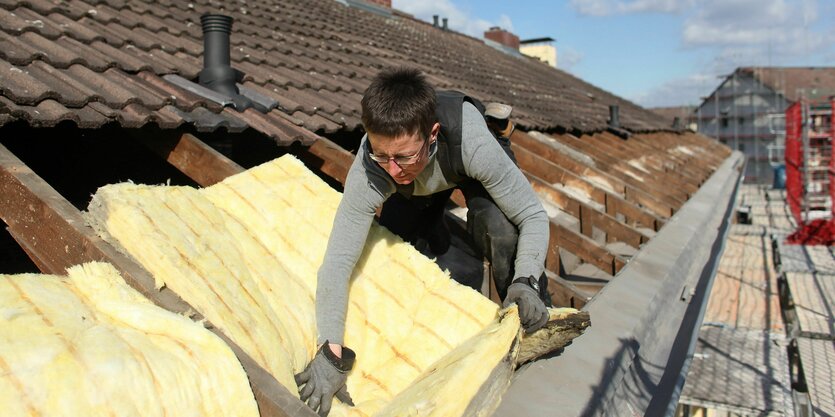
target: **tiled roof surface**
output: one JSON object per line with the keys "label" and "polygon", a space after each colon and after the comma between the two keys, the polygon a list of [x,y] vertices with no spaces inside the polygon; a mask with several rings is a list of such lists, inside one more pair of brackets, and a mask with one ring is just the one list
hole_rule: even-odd
{"label": "tiled roof surface", "polygon": [[802,95],[807,98],[821,98],[825,99],[829,96],[835,94],[835,67],[744,67],[737,70],[742,74],[751,75],[770,88],[781,93],[790,101],[797,101]]}
{"label": "tiled roof surface", "polygon": [[[531,59],[509,56],[473,38],[442,30],[400,14],[389,18],[342,5],[334,0],[287,1],[255,0],[244,2],[193,1],[53,0],[0,0],[0,125],[20,118],[37,127],[70,120],[87,129],[115,121],[128,128],[155,122],[166,129],[200,120],[205,131],[221,126],[235,131],[248,125],[280,140],[313,141],[309,132],[334,132],[359,128],[359,98],[372,77],[383,67],[403,64],[421,68],[436,87],[460,89],[485,101],[501,101],[514,105],[514,117],[521,126],[543,130],[560,129],[587,132],[605,130],[611,103],[619,105],[621,126],[633,131],[667,130],[667,124],[655,114],[565,73]],[[231,40],[233,66],[245,74],[241,84],[278,101],[280,107],[264,115],[251,111],[241,115],[170,84],[160,77],[170,73],[194,80],[202,67],[202,33],[198,17],[207,12],[228,14],[235,18]]]}

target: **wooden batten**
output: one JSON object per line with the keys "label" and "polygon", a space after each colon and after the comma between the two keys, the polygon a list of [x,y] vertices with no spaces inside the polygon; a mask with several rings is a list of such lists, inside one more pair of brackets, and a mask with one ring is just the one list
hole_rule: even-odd
{"label": "wooden batten", "polygon": [[[0,217],[8,226],[10,232],[44,273],[64,275],[67,267],[91,261],[109,262],[119,271],[126,282],[157,305],[169,311],[182,314],[192,314],[196,310],[169,289],[155,290],[154,278],[149,272],[97,236],[93,230],[87,226],[78,210],[6,148],[0,144]],[[238,358],[247,374],[262,417],[316,416],[313,412],[276,380],[215,326],[207,325],[210,330],[222,338],[231,348]]]}
{"label": "wooden batten", "polygon": [[312,168],[317,169],[335,179],[344,185],[349,170],[354,158],[352,154],[333,142],[325,138],[320,138],[307,149],[306,155],[302,155],[302,159]]}
{"label": "wooden batten", "polygon": [[580,220],[581,233],[588,237],[592,237],[592,228],[595,227],[601,230],[606,234],[608,242],[617,241],[625,243],[635,248],[640,248],[641,244],[645,243],[649,240],[648,236],[618,220],[607,213],[599,211],[587,204],[574,198],[533,175],[525,173],[535,191],[559,205],[562,209]]}
{"label": "wooden batten", "polygon": [[[602,188],[598,185],[579,177],[570,171],[545,159],[526,149],[514,144],[513,149],[520,168],[525,172],[549,184],[559,183],[590,191],[589,196],[591,200],[605,207],[605,212],[614,217],[621,215],[625,217],[627,224],[635,223],[647,228],[658,230],[666,222],[662,216],[671,216],[673,209],[669,207],[659,207],[655,210],[649,211],[649,207],[641,207],[634,202],[635,195],[623,197]],[[630,202],[629,198],[634,198]]]}
{"label": "wooden batten", "polygon": [[[666,194],[682,203],[687,200],[694,190],[689,190],[689,184],[685,182],[675,173],[670,175],[662,168],[653,166],[652,161],[648,160],[649,155],[640,153],[632,146],[626,148],[622,140],[606,132],[581,137],[575,145],[584,147],[586,151],[595,153],[595,157],[607,164],[614,170],[626,170],[644,178],[644,183],[648,187],[657,187],[665,183],[667,185],[659,189],[660,193]],[[632,166],[631,161],[639,162],[639,159],[643,169]],[[606,135],[611,135],[608,141]]]}
{"label": "wooden batten", "polygon": [[671,179],[685,187],[688,194],[694,193],[699,187],[693,182],[699,180],[700,174],[687,165],[684,165],[675,161],[673,156],[666,153],[666,148],[655,144],[649,144],[629,138],[630,146],[627,147],[623,140],[608,132],[602,132],[592,136],[597,140],[606,143],[606,146],[613,147],[620,150],[623,156],[630,159],[641,158],[646,162],[647,169],[651,170],[660,175],[664,175],[665,181]]}
{"label": "wooden batten", "polygon": [[[567,228],[551,220],[549,223],[550,230],[549,239],[549,251],[556,251],[561,248],[575,255],[585,263],[591,264],[611,275],[615,275],[625,266],[626,262],[616,254],[612,253],[609,249],[602,247],[590,238]],[[546,268],[559,275],[559,265],[549,264],[546,259]]]}
{"label": "wooden batten", "polygon": [[516,130],[511,139],[514,143],[551,162],[569,172],[586,179],[597,177],[607,181],[612,187],[615,193],[624,197],[629,196],[628,200],[646,207],[658,215],[668,217],[672,215],[681,202],[665,196],[653,195],[643,191],[617,177],[595,167],[588,166],[566,155],[550,145],[532,137],[524,132]]}
{"label": "wooden batten", "polygon": [[176,137],[166,137],[161,135],[153,137],[137,134],[134,137],[157,154],[201,186],[207,187],[219,182],[227,177],[245,171],[242,167],[233,161],[227,158],[191,134],[186,133]]}
{"label": "wooden batten", "polygon": [[[663,183],[652,175],[641,171],[628,164],[626,160],[616,158],[610,155],[608,149],[593,144],[586,140],[566,134],[567,135],[551,135],[565,145],[588,155],[604,170],[630,184],[655,196],[667,196],[677,202],[675,209],[679,208],[688,197],[687,193]],[[641,181],[631,175],[642,178]]]}

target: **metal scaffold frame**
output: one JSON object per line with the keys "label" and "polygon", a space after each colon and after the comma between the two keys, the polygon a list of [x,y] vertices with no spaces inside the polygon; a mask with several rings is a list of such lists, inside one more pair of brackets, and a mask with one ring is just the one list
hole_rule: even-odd
{"label": "metal scaffold frame", "polygon": [[835,159],[832,154],[833,137],[835,133],[832,124],[832,117],[835,112],[835,100],[822,103],[811,103],[805,100],[800,100],[786,109],[786,179],[787,199],[793,215],[800,226],[798,230],[787,238],[790,243],[815,244],[823,244],[830,245],[835,243],[835,208],[832,203],[835,199]]}

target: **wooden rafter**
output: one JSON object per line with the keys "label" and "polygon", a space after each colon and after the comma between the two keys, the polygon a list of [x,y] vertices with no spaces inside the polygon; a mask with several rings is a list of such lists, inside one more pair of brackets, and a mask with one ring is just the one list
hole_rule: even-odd
{"label": "wooden rafter", "polygon": [[512,142],[577,176],[583,178],[605,190],[598,182],[602,180],[608,184],[617,195],[622,196],[626,199],[646,208],[657,215],[668,217],[673,213],[678,206],[679,202],[669,197],[650,194],[596,167],[589,166],[568,156],[554,147],[523,132],[517,130],[511,137]]}
{"label": "wooden rafter", "polygon": [[[586,192],[593,201],[605,207],[605,212],[614,217],[624,216],[626,224],[636,223],[641,226],[657,231],[664,225],[665,219],[616,194],[602,188],[597,184],[592,183],[561,167],[529,151],[514,144],[513,149],[520,167],[524,171],[550,184],[558,183],[578,188]],[[667,212],[667,216],[673,215],[671,212]],[[631,197],[627,193],[627,198]]]}
{"label": "wooden rafter", "polygon": [[[0,216],[7,225],[10,232],[44,273],[64,275],[67,267],[91,261],[103,261],[111,263],[122,275],[126,282],[153,302],[166,310],[187,315],[196,311],[169,289],[156,290],[154,279],[148,271],[116,250],[97,236],[93,230],[87,226],[78,210],[6,148],[0,144]],[[207,326],[225,341],[237,356],[249,378],[262,417],[316,416],[316,415],[215,326]]]}
{"label": "wooden rafter", "polygon": [[[696,188],[691,189],[692,185],[685,181],[677,174],[668,175],[662,168],[655,167],[646,155],[631,147],[626,147],[624,141],[607,132],[603,132],[592,135],[585,135],[579,138],[573,145],[582,146],[588,152],[593,152],[595,158],[609,165],[610,169],[627,169],[633,173],[642,177],[647,187],[660,186],[659,192],[667,194],[682,202],[686,201]],[[614,139],[607,140],[607,136]],[[640,168],[636,165],[640,163]]]}
{"label": "wooden rafter", "polygon": [[609,150],[593,144],[586,140],[581,139],[568,134],[551,136],[555,139],[568,146],[591,157],[597,163],[601,169],[646,192],[656,196],[668,196],[677,202],[676,210],[688,198],[687,193],[663,183],[648,173],[641,171],[631,165],[625,160],[616,158],[608,154]]}
{"label": "wooden rafter", "polygon": [[205,188],[221,181],[226,177],[245,171],[241,166],[221,154],[191,134],[185,133],[178,137],[166,137],[161,135],[152,137],[137,134],[135,138],[198,184]]}
{"label": "wooden rafter", "polygon": [[647,169],[659,175],[663,175],[665,181],[672,181],[683,187],[688,194],[694,193],[698,188],[701,175],[690,166],[681,164],[674,160],[672,155],[668,154],[665,147],[635,140],[630,137],[629,147],[623,140],[608,132],[601,132],[593,136],[597,142],[601,142],[606,146],[617,149],[624,158],[634,159],[639,158],[644,162]]}

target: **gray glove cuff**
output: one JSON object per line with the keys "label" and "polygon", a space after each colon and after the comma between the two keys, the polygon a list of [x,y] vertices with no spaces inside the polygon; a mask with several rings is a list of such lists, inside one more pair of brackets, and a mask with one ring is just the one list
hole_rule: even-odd
{"label": "gray glove cuff", "polygon": [[322,345],[319,350],[328,361],[332,365],[341,373],[346,373],[352,369],[355,361],[356,355],[354,351],[346,347],[342,346],[342,358],[338,357],[333,353],[329,347],[329,342],[326,340]]}

